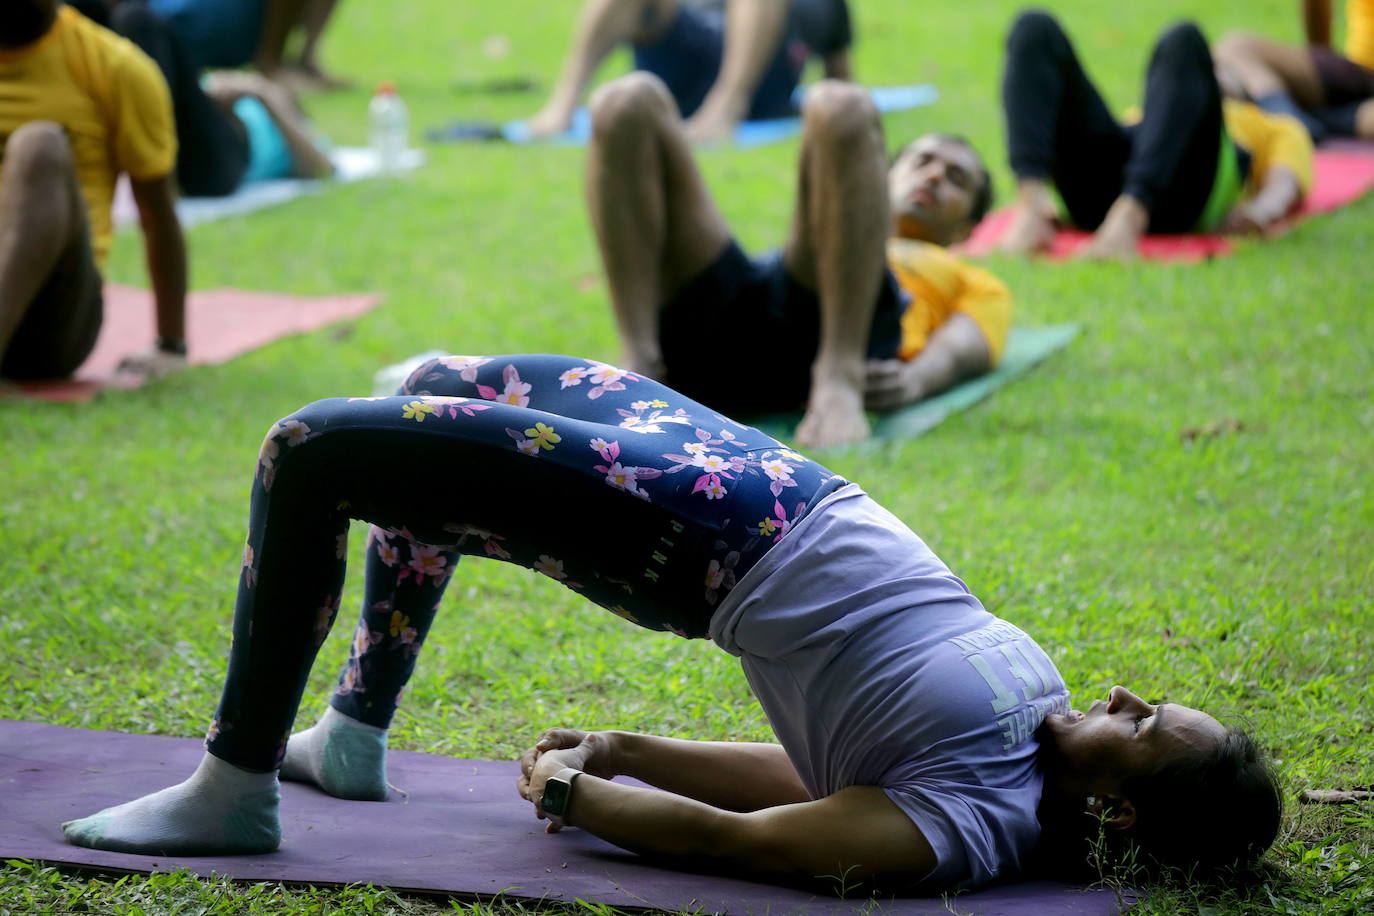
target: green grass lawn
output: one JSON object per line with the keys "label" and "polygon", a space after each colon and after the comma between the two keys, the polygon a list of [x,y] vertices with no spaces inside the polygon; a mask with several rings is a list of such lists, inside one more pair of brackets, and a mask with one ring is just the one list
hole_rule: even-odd
{"label": "green grass lawn", "polygon": [[[1081,698],[1124,682],[1146,696],[1244,716],[1277,757],[1290,807],[1266,883],[1247,890],[1167,886],[1147,899],[1140,913],[1354,913],[1374,910],[1372,807],[1299,807],[1301,789],[1374,784],[1374,627],[1369,618],[1374,579],[1373,197],[1273,241],[1243,244],[1234,256],[1199,265],[1050,265],[990,260],[1015,292],[1020,323],[1083,322],[1087,333],[1031,375],[921,439],[867,452],[826,456],[832,469],[860,483],[919,532],[992,609],[1035,634]],[[557,351],[614,360],[617,347],[581,194],[581,150],[474,145],[430,148],[430,165],[397,181],[364,183],[190,232],[193,284],[316,294],[379,290],[386,304],[354,324],[280,342],[237,360],[79,406],[0,402],[0,678],[14,719],[177,736],[203,735],[218,696],[256,451],[269,423],[317,397],[368,393],[374,369],[417,352]],[[771,737],[734,661],[707,644],[640,633],[539,576],[504,564],[469,561],[454,582],[391,739],[398,748],[480,757],[510,757],[547,724],[614,726],[692,737]],[[572,1],[345,0],[326,43],[325,61],[359,88],[306,100],[321,127],[340,143],[363,143],[370,86],[394,78],[411,109],[414,132],[458,116],[514,117],[532,112],[541,96],[459,93],[458,84],[493,77],[554,78],[577,5]],[[927,128],[964,132],[986,152],[1003,199],[1011,193],[998,98],[1001,40],[1017,5],[1003,0],[938,3],[856,0],[858,76],[874,83],[937,82],[939,104],[886,119],[890,147]],[[430,912],[436,905],[365,888],[342,891],[239,886],[180,875],[101,881],[15,862],[0,870],[0,912]],[[1054,2],[1115,108],[1135,102],[1153,35],[1175,17],[1194,15],[1212,37],[1237,26],[1298,40],[1298,5],[1290,1],[1115,4]],[[701,164],[742,242],[756,249],[781,243],[794,186],[795,143],[744,152],[705,151]],[[311,720],[321,709],[351,632],[346,618],[325,646],[302,711]],[[110,279],[144,285],[138,233],[119,237]],[[506,36],[509,56],[488,56],[484,39]],[[361,576],[354,575],[344,605],[358,606]],[[1186,442],[1185,428],[1220,431]]]}

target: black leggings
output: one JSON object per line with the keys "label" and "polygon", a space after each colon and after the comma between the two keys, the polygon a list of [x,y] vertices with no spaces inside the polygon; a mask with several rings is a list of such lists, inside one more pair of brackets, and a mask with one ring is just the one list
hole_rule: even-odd
{"label": "black leggings", "polygon": [[1036,10],[1019,15],[1008,38],[1002,93],[1009,140],[1010,164],[1017,178],[1053,181],[1074,224],[1089,231],[1099,226],[1115,199],[1125,193],[1135,198],[1150,212],[1150,232],[1182,232],[1194,229],[1204,211],[1216,173],[1223,132],[1221,97],[1206,40],[1194,23],[1182,22],[1165,31],[1156,43],[1146,76],[1143,119],[1133,126],[1120,125],[1084,71],[1066,34],[1054,17]]}
{"label": "black leggings", "polygon": [[242,123],[203,91],[199,83],[200,67],[170,25],[145,3],[126,0],[114,9],[110,20],[114,31],[133,42],[156,62],[164,76],[171,92],[178,144],[177,177],[181,191],[190,196],[224,196],[232,193],[238,188],[249,161],[248,139]]}

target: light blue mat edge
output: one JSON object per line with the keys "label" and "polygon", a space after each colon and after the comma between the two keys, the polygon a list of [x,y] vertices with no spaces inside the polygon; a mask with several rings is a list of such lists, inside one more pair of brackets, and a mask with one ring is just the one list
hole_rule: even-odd
{"label": "light blue mat edge", "polygon": [[[1016,327],[1012,329],[1001,363],[991,372],[965,382],[944,393],[875,417],[871,439],[852,448],[870,448],[889,441],[915,438],[931,430],[953,414],[971,407],[1005,385],[1023,375],[1054,353],[1064,348],[1081,332],[1082,327],[1078,322],[1034,327]],[[740,418],[745,422],[782,441],[790,441],[801,416],[799,412]]]}
{"label": "light blue mat edge", "polygon": [[[934,103],[940,95],[934,85],[920,84],[903,86],[869,87],[869,91],[879,112],[886,113],[913,109]],[[781,141],[800,132],[801,120],[798,116],[785,118],[743,122],[735,129],[734,144],[738,147],[753,147]],[[502,135],[507,141],[518,144],[537,142],[568,146],[583,146],[589,141],[591,130],[589,113],[585,107],[579,107],[574,114],[572,125],[567,132],[539,141],[531,140],[524,120],[511,121],[501,127]],[[799,106],[806,87],[799,87],[794,95],[794,102]]]}

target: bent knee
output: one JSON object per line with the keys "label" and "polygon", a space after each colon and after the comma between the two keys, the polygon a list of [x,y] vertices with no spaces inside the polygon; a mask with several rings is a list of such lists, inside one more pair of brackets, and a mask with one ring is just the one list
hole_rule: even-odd
{"label": "bent knee", "polygon": [[823,80],[810,88],[805,95],[802,107],[803,119],[809,130],[822,129],[826,134],[845,136],[870,129],[879,122],[877,110],[868,91],[853,83],[836,80]]}
{"label": "bent knee", "polygon": [[1261,56],[1266,41],[1259,35],[1246,31],[1231,31],[1223,34],[1212,46],[1212,55],[1218,60],[1232,62],[1257,58]]}
{"label": "bent knee", "polygon": [[1210,64],[1211,54],[1204,36],[1199,26],[1191,20],[1183,20],[1172,25],[1163,32],[1156,43],[1156,54],[1163,56],[1178,56],[1190,59],[1205,60]]}
{"label": "bent knee", "polygon": [[628,124],[638,125],[650,120],[678,116],[676,104],[663,81],[653,74],[643,71],[636,71],[600,86],[592,95],[588,105],[594,133],[604,133]]}
{"label": "bent knee", "polygon": [[1040,46],[1066,36],[1058,20],[1050,12],[1039,9],[1027,9],[1018,14],[1008,34],[1007,45],[1009,49],[1019,49]]}
{"label": "bent knee", "polygon": [[21,169],[28,174],[51,172],[74,172],[74,162],[71,146],[64,129],[53,121],[32,121],[24,124],[11,133],[5,145],[4,154],[5,170]]}

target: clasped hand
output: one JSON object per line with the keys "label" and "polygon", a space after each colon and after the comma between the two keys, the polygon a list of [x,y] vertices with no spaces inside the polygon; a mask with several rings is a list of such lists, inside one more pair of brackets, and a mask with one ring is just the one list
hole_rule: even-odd
{"label": "clasped hand", "polygon": [[[536,817],[543,819],[547,818],[540,805],[547,780],[564,768],[571,767],[600,778],[611,779],[617,774],[614,764],[615,750],[614,735],[608,732],[587,732],[575,729],[553,728],[544,732],[533,747],[526,750],[520,757],[520,774],[517,780],[517,790],[521,797],[533,804]],[[555,833],[561,828],[551,821],[546,828],[547,833]]]}

